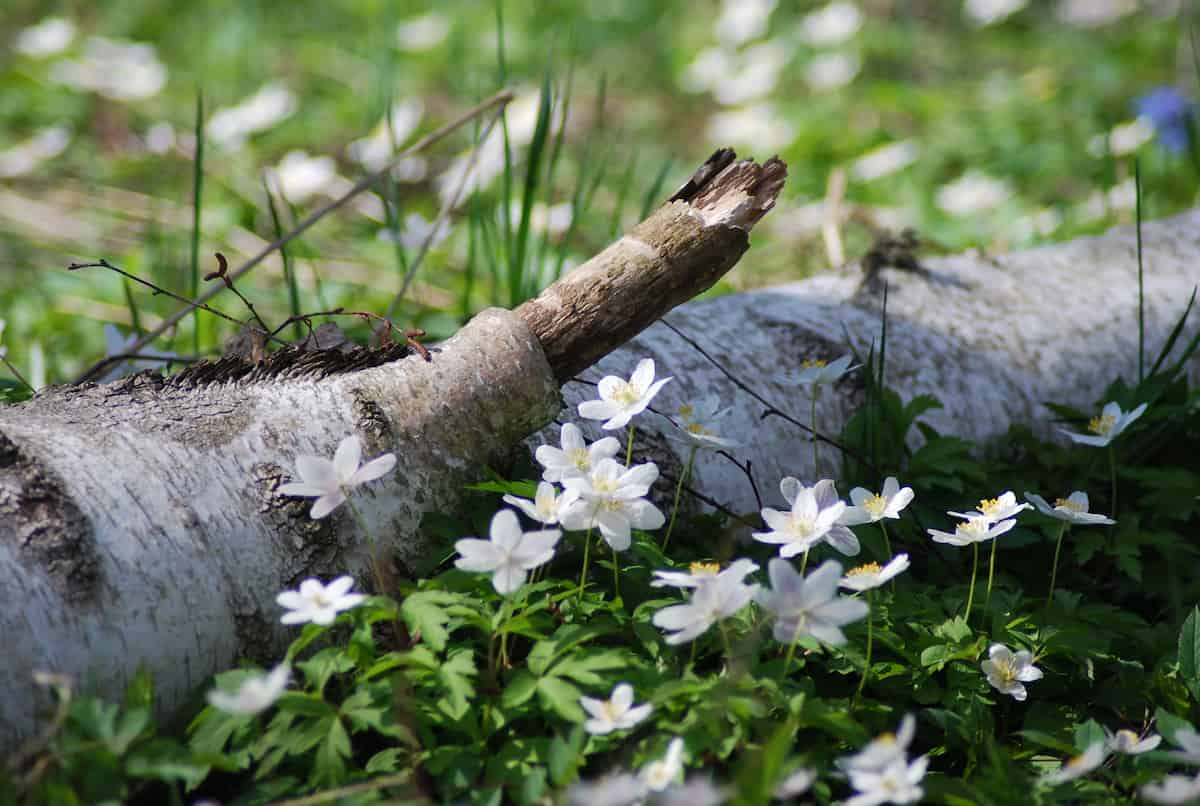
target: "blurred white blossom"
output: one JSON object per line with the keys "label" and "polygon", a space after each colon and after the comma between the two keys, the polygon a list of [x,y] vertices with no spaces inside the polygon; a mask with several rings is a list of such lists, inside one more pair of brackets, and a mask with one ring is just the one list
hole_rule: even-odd
{"label": "blurred white blossom", "polygon": [[788,644],[807,635],[830,645],[842,645],[847,639],[841,629],[843,625],[866,618],[870,607],[861,600],[837,595],[837,591],[843,568],[836,560],[828,560],[806,577],[797,572],[790,561],[773,557],[768,566],[771,589],[758,591],[755,598],[759,605],[772,614],[775,620],[773,634],[778,642]]}
{"label": "blurred white blossom", "polygon": [[758,103],[721,111],[711,116],[706,129],[706,136],[710,141],[742,145],[751,145],[765,152],[780,151],[791,145],[795,138],[795,127],[777,114],[774,106],[768,103]]}
{"label": "blurred white blossom", "polygon": [[654,707],[649,704],[634,706],[634,689],[629,683],[618,683],[607,700],[601,700],[585,696],[580,698],[580,703],[591,716],[584,726],[586,731],[594,735],[603,735],[619,730],[628,730],[635,726],[650,715]]}
{"label": "blurred white blossom", "polygon": [[150,44],[92,36],[86,42],[81,57],[77,59],[61,59],[50,68],[50,79],[78,90],[91,91],[117,101],[138,101],[154,96],[163,88],[167,79],[167,69],[158,59],[154,46]]}
{"label": "blurred white blossom", "polygon": [[273,705],[286,689],[290,679],[290,668],[286,663],[276,666],[268,675],[252,674],[246,677],[236,691],[228,692],[217,689],[208,692],[207,700],[213,707],[231,714],[252,715],[259,713]]}
{"label": "blurred white blossom", "polygon": [[268,172],[268,179],[274,191],[293,203],[300,203],[338,183],[339,178],[334,160],[327,156],[310,156],[306,151],[294,150],[287,153],[275,168]]}
{"label": "blurred white blossom", "polygon": [[851,164],[849,169],[851,177],[858,181],[867,182],[888,176],[906,168],[918,159],[918,144],[913,140],[902,140],[874,148],[859,157]]}
{"label": "blurred white blossom", "polygon": [[41,129],[28,139],[0,152],[0,178],[9,178],[26,175],[34,171],[40,164],[61,154],[71,142],[72,133],[69,126],[61,124]]}
{"label": "blurred white blossom", "polygon": [[665,756],[661,759],[650,763],[643,768],[640,775],[642,781],[651,791],[660,792],[672,785],[683,772],[682,755],[684,747],[683,739],[675,736],[670,743]]}
{"label": "blurred white blossom", "polygon": [[405,20],[399,24],[396,34],[397,45],[400,49],[411,52],[417,52],[429,50],[435,47],[445,40],[450,28],[450,23],[445,14],[433,11],[424,15]]}
{"label": "blurred white blossom", "polygon": [[606,430],[622,429],[629,424],[632,418],[643,412],[665,384],[672,380],[671,376],[655,381],[655,365],[653,359],[646,358],[639,361],[628,381],[617,376],[604,376],[597,385],[599,400],[589,400],[579,403],[577,408],[580,416],[591,420],[604,420],[601,427]]}
{"label": "blurred white blossom", "polygon": [[[1084,752],[1067,760],[1059,769],[1043,776],[1042,781],[1051,784],[1058,784],[1073,780],[1088,774],[1100,766],[1104,761],[1107,755],[1104,743],[1096,742],[1087,747]],[[1023,700],[1023,695],[1016,699]]]}
{"label": "blurred white blossom", "polygon": [[837,0],[805,16],[801,22],[801,38],[811,46],[835,46],[843,43],[856,35],[862,26],[863,16],[855,4],[846,0]]}
{"label": "blurred white blossom", "polygon": [[975,215],[991,210],[1000,205],[1010,197],[1012,192],[1009,184],[976,171],[970,171],[958,179],[941,187],[936,194],[936,204],[949,215],[960,217]]}
{"label": "blurred white blossom", "polygon": [[981,27],[1000,22],[1023,8],[1027,5],[1028,0],[964,0],[964,12],[970,21],[974,24]]}
{"label": "blurred white blossom", "polygon": [[1165,804],[1193,804],[1200,796],[1200,774],[1194,777],[1172,774],[1166,776],[1158,781],[1144,785],[1140,788],[1139,793],[1143,799],[1156,803]]}
{"label": "blurred white blossom", "polygon": [[714,33],[721,42],[728,46],[736,46],[761,36],[766,32],[770,16],[777,5],[777,0],[723,0],[721,7],[721,12],[714,25]]}
{"label": "blurred white blossom", "polygon": [[1098,27],[1111,23],[1128,14],[1134,13],[1138,7],[1137,0],[1059,0],[1057,11],[1057,18],[1066,24],[1081,28],[1091,28]]}
{"label": "blurred white blossom", "polygon": [[18,32],[14,42],[14,49],[21,54],[34,58],[44,58],[61,52],[69,46],[75,35],[75,24],[69,20],[61,17],[47,17],[36,24],[25,28]]}
{"label": "blurred white blossom", "polygon": [[217,110],[210,118],[206,126],[206,132],[210,140],[224,147],[232,149],[240,147],[249,136],[271,128],[294,113],[298,105],[296,97],[283,85],[270,82],[253,95],[236,105]]}
{"label": "blurred white blossom", "polygon": [[1075,525],[1113,525],[1115,521],[1101,514],[1089,512],[1089,497],[1084,491],[1074,491],[1065,499],[1060,498],[1055,500],[1053,507],[1042,497],[1026,491],[1025,496],[1039,512],[1053,518]]}
{"label": "blurred white blossom", "polygon": [[413,98],[391,105],[390,115],[379,122],[368,136],[351,142],[347,148],[347,153],[350,158],[364,166],[369,171],[380,171],[395,155],[395,149],[403,145],[417,128],[424,114],[424,106],[420,99]]}
{"label": "blurred white blossom", "polygon": [[814,91],[831,91],[846,86],[857,76],[861,66],[859,58],[856,54],[848,52],[832,52],[815,56],[806,67],[804,73],[806,83]]}
{"label": "blurred white blossom", "polygon": [[296,458],[296,471],[301,480],[282,484],[277,491],[282,495],[317,498],[309,513],[312,519],[323,518],[343,503],[352,489],[373,480],[383,477],[395,467],[397,460],[394,453],[386,453],[360,466],[362,446],[357,435],[349,435],[339,443],[332,461],[318,456],[301,455]]}

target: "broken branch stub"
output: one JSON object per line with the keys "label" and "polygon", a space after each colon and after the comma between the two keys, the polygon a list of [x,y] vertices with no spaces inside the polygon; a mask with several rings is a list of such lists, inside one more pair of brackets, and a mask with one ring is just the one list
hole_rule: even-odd
{"label": "broken branch stub", "polygon": [[675,307],[709,288],[735,265],[748,247],[748,231],[773,207],[786,177],[786,165],[776,157],[760,165],[749,159],[733,163],[734,152],[724,148],[716,153],[671,200],[630,232],[534,298],[515,309],[537,337],[557,378],[564,382],[628,340]]}

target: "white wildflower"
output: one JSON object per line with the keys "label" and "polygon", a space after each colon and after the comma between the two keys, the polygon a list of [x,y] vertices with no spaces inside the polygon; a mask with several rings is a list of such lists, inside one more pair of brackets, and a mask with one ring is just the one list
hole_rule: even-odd
{"label": "white wildflower", "polygon": [[581,402],[578,406],[579,415],[587,419],[605,420],[601,427],[606,430],[620,429],[627,425],[632,418],[643,411],[666,383],[673,379],[669,377],[654,381],[655,367],[653,359],[647,358],[640,361],[628,381],[616,376],[606,376],[601,379],[597,388],[600,399]]}
{"label": "white wildflower", "polygon": [[878,563],[872,562],[849,570],[839,583],[840,587],[846,588],[861,592],[882,586],[910,567],[908,554],[902,553],[897,555],[885,566],[881,568]]}
{"label": "white wildflower", "polygon": [[668,644],[676,645],[694,640],[708,630],[716,622],[734,615],[747,605],[755,596],[759,586],[742,582],[745,576],[757,569],[757,565],[746,559],[733,564],[727,570],[707,579],[700,579],[691,598],[687,603],[663,608],[654,614],[652,621],[654,625],[670,633],[664,638]]}
{"label": "white wildflower", "polygon": [[997,643],[989,647],[989,659],[982,662],[981,667],[987,678],[988,683],[1002,693],[1009,695],[1019,701],[1024,701],[1028,695],[1024,683],[1036,681],[1043,677],[1043,672],[1033,665],[1033,656],[1027,649],[1014,653],[1005,646]]}
{"label": "white wildflower", "polygon": [[1082,491],[1074,491],[1066,499],[1060,498],[1055,500],[1053,507],[1042,497],[1026,491],[1025,496],[1039,512],[1053,518],[1075,525],[1113,525],[1116,521],[1101,514],[1089,512],[1089,499],[1087,493]]}
{"label": "white wildflower", "polygon": [[580,698],[580,704],[588,711],[592,718],[586,721],[584,726],[586,731],[595,735],[603,735],[619,730],[631,729],[650,715],[653,709],[653,705],[647,704],[633,706],[634,692],[632,686],[627,683],[619,683],[613,690],[609,699],[601,700],[585,696]]}
{"label": "white wildflower", "polygon": [[344,575],[325,585],[315,578],[305,579],[296,591],[283,591],[276,598],[277,603],[288,610],[281,619],[282,624],[295,624],[310,623],[325,626],[333,623],[339,612],[351,609],[362,603],[366,597],[362,594],[349,592],[355,583],[350,575]]}
{"label": "white wildflower", "polygon": [[1096,742],[1088,746],[1083,753],[1069,759],[1057,770],[1043,776],[1042,780],[1049,784],[1058,784],[1073,780],[1086,775],[1098,768],[1104,762],[1107,753],[1103,742]]}
{"label": "white wildflower", "polygon": [[562,534],[560,529],[524,532],[514,511],[510,509],[502,509],[493,516],[490,526],[490,539],[466,538],[455,542],[455,548],[461,556],[455,562],[456,567],[464,571],[491,573],[494,589],[503,596],[516,591],[524,584],[528,571],[544,564],[552,559],[555,547]]}
{"label": "white wildflower", "polygon": [[278,488],[282,495],[317,498],[309,514],[312,519],[323,518],[347,500],[347,495],[353,488],[382,477],[394,468],[397,460],[394,453],[386,453],[360,466],[362,447],[358,435],[349,435],[340,442],[332,461],[321,457],[303,455],[296,457],[296,469],[301,481],[285,483]]}
{"label": "white wildflower", "polygon": [[876,522],[882,519],[898,519],[901,513],[915,497],[911,487],[900,487],[896,477],[887,477],[884,482],[882,491],[877,494],[859,486],[850,491],[851,506],[846,508],[839,520],[842,525],[855,525]]}
{"label": "white wildflower", "polygon": [[242,715],[252,715],[260,713],[273,705],[286,689],[290,679],[290,667],[286,664],[280,664],[266,675],[254,674],[245,678],[236,691],[227,692],[216,689],[208,692],[207,699],[210,705],[228,713]]}
{"label": "white wildflower", "polygon": [[577,496],[576,492],[566,491],[560,496],[556,494],[556,488],[550,483],[543,481],[538,484],[533,501],[510,494],[503,495],[504,502],[516,507],[533,519],[547,525],[553,525],[559,522],[560,512],[570,506]]}
{"label": "white wildflower", "polygon": [[1103,408],[1101,414],[1091,419],[1088,424],[1089,434],[1082,434],[1060,429],[1065,435],[1075,442],[1097,447],[1106,447],[1145,412],[1147,404],[1143,403],[1127,413],[1114,401],[1106,404]]}
{"label": "white wildflower", "polygon": [[684,743],[682,738],[676,737],[669,744],[666,754],[662,759],[649,763],[641,772],[641,780],[652,791],[661,792],[673,784],[681,775],[683,770],[682,757]]}
{"label": "white wildflower", "polygon": [[653,462],[626,468],[614,459],[602,459],[586,476],[573,476],[563,480],[564,487],[578,497],[559,513],[560,523],[568,530],[580,530],[599,528],[603,537],[615,551],[625,551],[631,543],[631,528],[649,530],[661,527],[666,521],[664,514],[653,504],[644,498],[660,472]]}
{"label": "white wildflower", "polygon": [[560,482],[569,477],[580,477],[588,475],[601,460],[615,457],[621,449],[620,442],[614,437],[605,437],[589,445],[584,440],[581,429],[573,423],[568,423],[562,426],[560,434],[560,448],[544,445],[537,448],[535,452],[535,458],[543,467],[543,480],[550,482]]}
{"label": "white wildflower", "polygon": [[806,578],[800,575],[789,561],[777,558],[771,560],[768,567],[771,589],[758,592],[755,600],[775,617],[774,636],[780,643],[790,643],[804,636],[811,636],[827,644],[839,645],[847,640],[840,626],[865,618],[870,610],[864,601],[836,595],[843,567],[834,560],[828,560]]}
{"label": "white wildflower", "polygon": [[987,541],[1003,534],[1015,527],[1016,522],[1013,518],[993,524],[985,514],[970,518],[957,525],[955,532],[950,533],[934,529],[927,530],[935,542],[958,546],[963,546]]}

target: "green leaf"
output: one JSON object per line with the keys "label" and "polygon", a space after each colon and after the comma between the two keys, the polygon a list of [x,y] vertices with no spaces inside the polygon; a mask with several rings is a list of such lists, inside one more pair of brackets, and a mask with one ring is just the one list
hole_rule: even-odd
{"label": "green leaf", "polygon": [[406,760],[406,751],[401,748],[388,748],[373,755],[367,762],[364,769],[367,773],[372,774],[394,773],[403,768]]}
{"label": "green leaf", "polygon": [[354,668],[354,661],[341,647],[330,647],[320,651],[307,660],[296,662],[296,666],[301,670],[308,684],[320,693],[333,675],[349,671]]}
{"label": "green leaf", "polygon": [[565,720],[574,723],[581,723],[585,720],[585,716],[579,704],[580,697],[584,694],[576,686],[560,678],[551,676],[542,678],[538,681],[537,690],[539,700],[543,707],[555,713]]}
{"label": "green leaf", "polygon": [[344,781],[346,772],[344,760],[350,757],[352,751],[349,737],[338,718],[329,721],[328,731],[318,747],[311,781],[315,786],[336,786]]}
{"label": "green leaf", "polygon": [[553,672],[555,676],[568,677],[585,686],[609,687],[611,678],[598,673],[628,669],[637,665],[636,659],[631,653],[621,650],[611,649],[585,654],[572,655],[555,666]]}
{"label": "green leaf", "polygon": [[501,706],[506,709],[517,708],[527,702],[536,692],[539,680],[536,676],[527,671],[522,670],[508,684],[505,688],[501,698]]}
{"label": "green leaf", "polygon": [[445,609],[451,605],[460,603],[462,599],[460,594],[439,590],[425,590],[413,593],[406,597],[400,607],[400,613],[411,633],[439,653],[445,649],[449,634],[447,627],[453,615]]}
{"label": "green leaf", "polygon": [[585,733],[582,727],[577,726],[572,729],[567,740],[557,735],[551,740],[547,753],[547,766],[551,780],[556,786],[562,787],[574,780],[578,769],[583,765],[585,758],[582,752],[585,738]]}
{"label": "green leaf", "polygon": [[617,625],[608,616],[590,620],[587,624],[568,624],[559,628],[551,638],[538,642],[530,652],[527,659],[527,664],[530,671],[537,675],[544,675],[553,663],[574,647],[613,631]]}
{"label": "green leaf", "polygon": [[446,703],[446,713],[455,719],[460,719],[466,714],[475,691],[472,679],[477,673],[472,650],[464,648],[451,650],[446,660],[438,669],[437,676],[446,689],[447,695],[441,702]]}
{"label": "green leaf", "polygon": [[1178,640],[1178,654],[1181,678],[1195,699],[1200,700],[1200,607],[1194,607],[1184,621]]}

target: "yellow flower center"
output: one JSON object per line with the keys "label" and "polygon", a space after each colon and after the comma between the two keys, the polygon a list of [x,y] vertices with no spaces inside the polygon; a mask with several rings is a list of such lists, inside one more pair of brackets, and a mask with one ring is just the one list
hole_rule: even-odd
{"label": "yellow flower center", "polygon": [[1010,661],[997,661],[995,665],[997,674],[1006,686],[1015,682],[1017,677],[1017,671],[1014,660]]}
{"label": "yellow flower center", "polygon": [[677,413],[686,420],[692,419],[694,412],[693,406],[689,404],[684,404],[677,409]]}
{"label": "yellow flower center", "polygon": [[956,525],[956,532],[963,534],[972,539],[976,539],[985,534],[988,530],[987,522],[985,518],[973,518]]}
{"label": "yellow flower center", "polygon": [[826,366],[827,362],[821,359],[807,359],[802,362],[801,367],[803,369],[822,368]]}
{"label": "yellow flower center", "polygon": [[593,491],[603,494],[616,492],[618,485],[618,480],[615,478],[602,478],[593,480]]}
{"label": "yellow flower center", "polygon": [[1094,417],[1089,421],[1088,430],[1097,435],[1104,436],[1110,432],[1116,423],[1116,416],[1109,414]]}
{"label": "yellow flower center", "polygon": [[1059,498],[1055,500],[1055,507],[1069,510],[1069,511],[1077,513],[1084,513],[1084,508],[1082,503],[1069,499]]}
{"label": "yellow flower center", "polygon": [[693,421],[687,424],[686,429],[688,432],[696,435],[711,436],[712,432],[701,424]]}
{"label": "yellow flower center", "polygon": [[1000,501],[997,497],[992,499],[981,499],[979,503],[979,511],[986,515],[993,515],[1000,507]]}
{"label": "yellow flower center", "polygon": [[633,385],[622,380],[617,386],[613,393],[613,399],[617,402],[627,406],[634,404],[640,399],[640,391]]}
{"label": "yellow flower center", "polygon": [[585,472],[590,466],[590,458],[588,450],[585,446],[571,450],[568,454],[569,461],[578,469]]}
{"label": "yellow flower center", "polygon": [[689,572],[694,576],[714,576],[718,574],[719,570],[719,563],[692,562],[689,566]]}
{"label": "yellow flower center", "polygon": [[794,514],[789,517],[791,533],[801,538],[808,538],[815,530],[815,520],[810,517],[799,517]]}
{"label": "yellow flower center", "polygon": [[845,573],[849,577],[867,574],[877,574],[881,572],[882,568],[877,562],[871,562],[851,569]]}
{"label": "yellow flower center", "polygon": [[887,506],[887,500],[882,495],[876,494],[869,497],[863,504],[863,508],[875,518],[881,517],[885,511]]}

